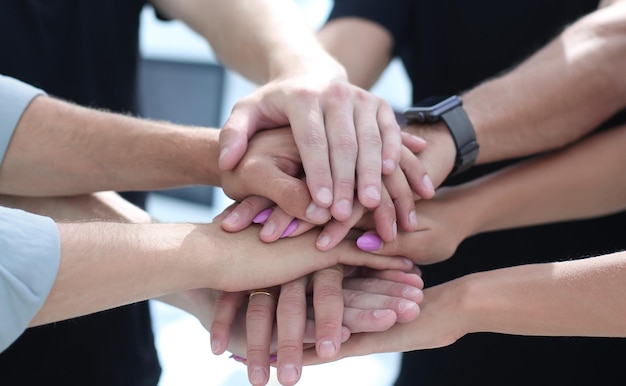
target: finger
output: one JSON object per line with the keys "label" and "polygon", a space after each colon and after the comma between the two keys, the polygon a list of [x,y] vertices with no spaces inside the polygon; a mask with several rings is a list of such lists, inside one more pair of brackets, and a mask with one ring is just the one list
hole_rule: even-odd
{"label": "finger", "polygon": [[247,356],[248,372],[248,378],[252,385],[264,385],[268,382],[269,378],[270,346],[276,308],[276,301],[273,297],[261,293],[254,295],[254,291],[249,298],[246,316]]}
{"label": "finger", "polygon": [[388,175],[394,172],[398,165],[400,160],[400,151],[402,143],[402,134],[401,129],[398,123],[393,110],[389,104],[383,100],[381,100],[381,104],[378,110],[377,116],[377,120],[382,139],[382,172],[384,175]]}
{"label": "finger", "polygon": [[[346,249],[341,251],[343,252],[335,254],[335,248],[324,253],[337,262],[342,264],[356,266],[362,266],[380,270],[396,270],[409,271],[414,268],[414,263],[409,259],[405,257],[391,254],[385,255],[381,255],[379,250],[374,253],[369,253],[357,255],[350,253],[345,253]],[[352,241],[343,241],[349,243]]]}
{"label": "finger", "polygon": [[245,102],[241,101],[234,106],[231,114],[220,131],[219,137],[220,153],[218,165],[221,170],[233,170],[246,152],[249,138],[257,131],[252,122],[258,121],[251,113]]}
{"label": "finger", "polygon": [[318,249],[323,251],[330,250],[343,240],[350,231],[359,220],[367,211],[359,202],[354,202],[354,206],[351,217],[347,220],[342,222],[332,219],[326,224],[316,240],[316,246]]}
{"label": "finger", "polygon": [[390,175],[383,177],[384,185],[394,203],[396,214],[400,228],[405,231],[410,232],[417,230],[417,215],[415,209],[415,203],[414,194],[403,170],[399,168],[395,172]]}
{"label": "finger", "polygon": [[[394,290],[401,293],[408,286],[400,285],[394,283],[376,279],[380,289],[370,290],[366,291],[355,284],[356,290],[349,289],[344,286],[344,298],[346,306],[353,309],[379,311],[381,312],[373,314],[374,317],[382,318],[386,318],[386,311],[392,311],[394,314],[394,323],[397,317],[397,322],[409,322],[414,320],[419,314],[419,307],[417,301],[409,300],[402,296],[397,296],[393,295],[394,285],[398,287]],[[362,329],[368,327],[360,327],[360,329],[348,324],[345,320],[344,322],[350,329],[353,333],[366,331]],[[411,290],[417,293],[413,296],[421,301],[424,298],[419,289],[412,287]],[[351,320],[351,322],[361,326],[360,322],[364,322],[357,320]],[[392,293],[391,295],[387,295],[385,291]]]}
{"label": "finger", "polygon": [[383,186],[381,204],[373,211],[376,230],[378,234],[384,241],[389,242],[395,240],[397,233],[397,226],[395,206],[389,193],[385,186]]}
{"label": "finger", "polygon": [[417,156],[405,146],[403,146],[401,152],[400,167],[406,176],[411,187],[415,194],[422,198],[428,199],[434,196],[435,192],[433,184],[426,172],[425,168]]}
{"label": "finger", "polygon": [[313,303],[315,315],[316,337],[316,343],[318,354],[322,357],[326,358],[335,356],[339,350],[341,343],[343,311],[344,307],[343,302],[343,290],[342,292],[343,270],[340,264],[326,269],[315,272],[312,279],[313,293]]}
{"label": "finger", "polygon": [[[423,289],[424,285],[423,279],[421,277],[421,272],[417,266],[412,270],[408,272],[393,270],[387,270],[383,271],[373,270],[368,270],[367,276],[374,278],[391,281],[397,283],[405,284],[416,288]],[[413,299],[410,297],[406,297],[404,293],[399,295],[405,297],[408,299]]]}
{"label": "finger", "polygon": [[[357,141],[357,136],[354,119],[353,105],[346,100],[349,95],[343,92],[332,96],[325,111],[326,134],[329,144],[329,153],[333,187],[333,203],[331,209],[332,216],[339,221],[343,221],[349,218],[351,214],[355,188],[355,171],[358,167],[357,156],[361,154],[361,150]],[[338,109],[334,106],[346,106],[342,109]],[[380,173],[377,180],[380,186]]]}
{"label": "finger", "polygon": [[263,226],[258,236],[265,242],[272,242],[290,235],[297,229],[300,222],[292,216],[286,213],[281,208],[276,208],[269,213],[269,215],[263,221]]}
{"label": "finger", "polygon": [[346,307],[343,314],[343,324],[353,333],[372,332],[385,331],[394,325],[397,319],[396,313],[390,309],[365,309]]}
{"label": "finger", "polygon": [[278,346],[277,376],[282,385],[292,385],[298,382],[300,378],[302,370],[302,354],[307,316],[306,309],[306,291],[307,277],[296,280],[281,286],[281,294],[278,300],[276,318],[277,322]]}
{"label": "finger", "polygon": [[244,229],[252,223],[261,223],[254,221],[261,212],[273,206],[273,202],[266,198],[259,196],[250,196],[238,203],[231,205],[228,215],[221,220],[221,226],[225,231],[232,232],[237,232]]}
{"label": "finger", "polygon": [[228,346],[230,335],[230,329],[234,321],[235,317],[245,298],[246,294],[242,292],[222,292],[218,297],[215,304],[215,308],[214,319],[211,325],[211,333],[210,335],[212,352],[217,355],[222,354]]}
{"label": "finger", "polygon": [[[382,141],[381,134],[376,115],[377,111],[377,106],[371,102],[379,102],[370,98],[370,103],[357,105],[355,112],[355,118],[358,142],[357,178],[358,182],[358,186],[357,193],[359,202],[368,209],[373,209],[379,206],[381,202],[382,168]],[[398,141],[400,140],[398,132]]]}
{"label": "finger", "polygon": [[305,173],[307,177],[306,182],[313,201],[319,208],[330,208],[333,201],[333,183],[330,166],[328,141],[324,124],[324,117],[319,105],[311,103],[307,103],[302,107],[307,113],[301,113],[297,112],[289,115],[289,121],[291,124],[294,138],[299,151]]}

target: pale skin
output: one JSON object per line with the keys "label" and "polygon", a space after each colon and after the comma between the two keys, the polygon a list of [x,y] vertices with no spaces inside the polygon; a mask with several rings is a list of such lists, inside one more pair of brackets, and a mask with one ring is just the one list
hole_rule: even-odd
{"label": "pale skin", "polygon": [[[399,305],[417,310],[416,302],[421,300],[421,279],[403,278],[401,271],[383,271],[379,274],[355,275],[343,281],[343,273],[338,281],[339,294],[334,293],[337,279],[329,278],[327,272],[332,276],[336,269],[323,269],[313,274],[315,286],[329,294],[324,301],[315,306],[315,318],[306,320],[306,333],[301,339],[314,345],[318,330],[331,330],[324,324],[339,318],[339,331],[342,324],[347,333],[387,329],[397,320],[412,320],[417,314],[408,312],[396,314]],[[101,192],[87,195],[60,197],[45,197],[37,198],[18,196],[0,195],[0,205],[24,209],[34,213],[50,216],[61,222],[78,221],[84,223],[105,220],[115,227],[121,223],[135,223],[148,224],[153,221],[148,214],[112,192]],[[90,254],[81,264],[64,268],[86,276],[83,280],[91,283],[91,289],[81,288],[82,298],[77,298],[74,292],[70,297],[63,294],[72,291],[71,287],[64,287],[54,295],[57,299],[51,299],[32,322],[33,326],[63,319],[71,315],[89,313],[111,304],[120,302],[120,293],[130,291],[122,299],[132,298],[136,292],[125,283],[122,291],[108,291],[92,276],[89,264],[106,276],[111,271],[116,277],[121,273],[119,267],[109,266],[108,261],[100,262],[95,259],[99,254]],[[246,344],[245,322],[236,324],[233,328],[232,339],[220,347],[219,337],[221,333],[219,300],[226,292],[207,288],[196,288],[165,295],[157,298],[192,313],[212,334],[213,350],[220,353],[227,348],[234,353],[245,356]],[[274,338],[272,342],[273,352],[283,353],[282,343]],[[127,257],[123,270],[132,276],[132,257]],[[137,287],[143,287],[151,275],[146,271]],[[102,299],[92,296],[99,291],[105,292]],[[169,273],[182,272],[178,263],[177,268]],[[65,304],[68,299],[74,298],[73,304]],[[282,303],[289,304],[287,295]],[[281,317],[285,312],[279,312],[277,317]],[[344,340],[348,337],[343,334],[340,339]],[[74,280],[67,277],[58,280]],[[241,292],[246,298],[248,292]],[[327,333],[320,331],[323,337]],[[215,340],[213,334],[219,335]]]}
{"label": "pale skin", "polygon": [[[626,52],[623,23],[625,8],[622,2],[611,7],[610,11],[598,11],[569,27],[564,33],[517,68],[501,77],[495,78],[464,94],[465,106],[475,126],[481,149],[478,164],[562,148],[586,135],[614,113],[625,107],[625,80],[619,66]],[[583,261],[537,265],[480,273],[427,289],[420,318],[408,325],[397,325],[384,333],[355,335],[343,345],[338,357],[389,351],[400,351],[446,346],[469,332],[482,331],[545,335],[559,335],[624,336],[623,326],[614,326],[613,320],[623,320],[624,305],[612,300],[622,290],[623,252]],[[347,68],[352,81],[364,87],[371,85],[388,62],[392,42],[389,34],[375,24],[355,19],[344,19],[330,22],[320,33],[321,39]],[[455,231],[453,219],[440,225],[427,219],[424,212],[438,219],[445,218],[449,202],[444,197],[454,197],[454,189],[443,191],[431,202],[417,202],[418,224],[423,224],[423,232],[399,234],[397,242],[383,244],[381,251],[407,255],[421,262],[435,262],[449,257],[461,240],[469,234]],[[454,149],[447,130],[439,125],[429,129],[412,124],[407,131],[424,135],[429,144],[420,156],[435,183],[443,181],[452,168]],[[490,294],[508,305],[524,302],[510,320],[517,325],[486,328],[486,324],[467,327],[491,299]],[[538,212],[545,222],[556,219],[554,211],[572,201],[564,200],[555,205],[551,200]],[[518,182],[509,192],[528,191],[545,193],[537,184],[511,177]],[[494,205],[499,214],[490,227],[514,226],[505,222],[518,217],[500,211],[505,205]],[[543,297],[552,290],[555,297],[541,304],[529,303],[528,288],[537,282],[541,284],[530,298]],[[543,320],[534,305],[544,312],[555,309],[555,320],[537,327],[537,322]],[[598,210],[597,215],[616,209],[599,209],[583,200],[577,210],[589,211]],[[585,304],[598,300],[597,310],[589,314],[576,302],[582,298]],[[608,287],[584,286],[588,282],[604,282],[603,275],[611,275],[614,268],[616,275],[608,278]],[[563,290],[563,283],[573,282],[580,279],[576,294]],[[305,358],[314,363],[328,361],[309,349]],[[567,196],[580,189],[581,178],[576,178],[576,184],[557,197]],[[593,151],[593,159],[587,159],[586,169],[596,164],[600,151]],[[620,189],[613,190],[614,180],[609,192],[616,195],[610,203],[619,201]],[[554,182],[555,173],[546,173],[542,182]],[[579,175],[579,169],[568,164],[566,173]],[[589,329],[596,325],[595,312],[603,321],[595,332]],[[528,207],[522,203],[511,206],[521,213]],[[584,183],[584,190],[597,190],[597,185]],[[623,165],[613,157],[608,168]],[[578,318],[570,329],[567,319],[574,316]],[[473,206],[459,198],[464,210]],[[519,221],[530,221],[525,211]],[[575,216],[574,212],[563,211],[562,216]],[[541,94],[525,90],[550,90]],[[495,197],[486,194],[483,204]],[[546,281],[554,271],[556,280]],[[459,197],[472,198],[459,190]],[[597,172],[592,181],[603,178]],[[555,333],[557,326],[569,326]],[[542,205],[531,199],[527,204]],[[464,215],[463,219],[475,219],[470,215]],[[465,311],[474,306],[478,311]],[[355,223],[350,223],[343,234]],[[538,158],[535,162],[548,162]],[[576,93],[566,92],[576,88]]]}
{"label": "pale skin", "polygon": [[[386,332],[354,336],[342,345],[339,357],[368,354],[373,352],[404,351],[440,347],[452,344],[467,333],[483,332],[543,336],[579,336],[626,337],[626,328],[623,323],[626,312],[626,302],[620,295],[626,288],[626,252],[619,252],[577,260],[518,266],[471,274],[424,290],[424,299],[420,306],[420,317],[406,326],[396,325]],[[383,245],[376,253],[405,253],[415,261],[424,264],[439,262],[450,257],[462,239],[484,232],[551,222],[581,219],[611,214],[626,209],[626,181],[621,167],[626,160],[622,147],[626,145],[626,124],[597,134],[569,148],[515,165],[479,179],[440,191],[433,200],[416,202],[423,230],[399,235],[397,242]],[[307,352],[305,361],[316,363],[327,360]]]}
{"label": "pale skin", "polygon": [[[491,332],[522,335],[551,336],[583,336],[626,337],[626,330],[623,321],[626,316],[626,304],[619,294],[623,293],[626,273],[626,251],[573,261],[526,265],[476,273],[425,289],[420,317],[408,324],[397,324],[385,332],[355,335],[343,344],[336,359],[382,352],[392,352],[441,347],[452,344],[466,334],[477,332]],[[305,364],[315,364],[329,361],[320,358],[311,350],[307,350],[304,356]]]}
{"label": "pale skin", "polygon": [[[626,26],[624,22],[626,11],[625,1],[614,1],[612,5],[592,13],[570,26],[560,35],[521,64],[504,75],[493,78],[462,94],[464,106],[473,124],[480,147],[478,164],[537,153],[561,147],[578,139],[592,131],[602,122],[624,106],[626,86],[622,65],[626,59]],[[389,62],[393,39],[387,31],[374,23],[354,18],[332,20],[322,28],[318,35],[325,48],[344,65],[352,82],[365,88],[371,87]],[[452,169],[455,152],[451,137],[443,125],[428,128],[418,125],[410,125],[405,130],[424,138],[429,144],[420,156],[435,186],[439,185]]]}
{"label": "pale skin", "polygon": [[324,209],[338,219],[347,219],[351,213],[355,188],[359,202],[371,210],[381,205],[381,174],[391,174],[398,166],[401,145],[400,130],[390,106],[383,100],[348,82],[344,67],[324,50],[293,1],[239,0],[225,2],[214,0],[190,0],[180,1],[154,0],[153,4],[168,16],[182,20],[206,39],[224,64],[263,86],[235,105],[220,135],[220,167],[224,170],[232,170],[241,159],[247,148],[248,139],[258,130],[291,125],[306,175],[310,196],[299,198],[313,203],[312,213],[295,212],[289,205],[284,208],[292,215],[319,224],[329,220],[318,213]]}
{"label": "pale skin", "polygon": [[[260,184],[245,185],[260,177],[260,181],[280,173],[270,167],[263,169],[266,173],[222,172],[217,168],[218,130],[182,127],[162,122],[156,122],[88,109],[41,95],[34,99],[25,111],[15,131],[0,171],[0,188],[3,204],[49,215],[57,219],[62,242],[61,268],[48,300],[32,322],[33,326],[176,292],[185,299],[167,297],[196,310],[204,309],[190,300],[208,298],[186,291],[197,288],[211,288],[224,291],[238,291],[290,282],[315,271],[318,277],[328,268],[344,262],[348,255],[323,254],[313,247],[313,234],[282,251],[260,241],[254,232],[234,235],[226,233],[216,224],[156,224],[143,212],[114,195],[74,196],[88,192],[108,189],[125,190],[153,189],[200,183],[218,184],[228,181],[233,192],[270,188]],[[356,303],[336,292],[319,307],[320,320],[331,319],[335,322],[316,328],[313,337],[309,334],[307,339],[333,342],[338,347],[341,342],[341,324],[356,331],[388,328],[396,318],[397,304],[410,299],[416,312],[422,282],[397,280],[402,288],[413,287],[419,295],[401,296],[404,291],[390,290],[389,282],[394,278],[385,277],[375,286],[364,290],[377,296]],[[376,268],[410,271],[414,265],[406,259],[375,259],[346,246],[366,259],[361,262]],[[263,269],[254,269],[254,265],[262,265],[274,272],[280,256],[292,262],[282,266],[286,270],[298,265],[292,276],[264,275]],[[251,270],[234,281],[226,275],[207,271],[222,268],[235,271],[244,265]],[[384,310],[387,314],[379,323],[363,326],[376,310]],[[229,253],[215,253],[215,259],[208,256],[214,248],[227,248]],[[341,286],[341,281],[320,280],[328,286]],[[330,314],[324,308],[336,311],[345,304],[348,311]],[[240,337],[233,341],[234,349],[245,346]],[[312,248],[320,258],[299,251]],[[248,254],[250,261],[238,261],[241,254]],[[294,249],[303,260],[291,259]],[[250,279],[260,274],[266,277],[261,281]],[[226,348],[225,344],[214,347],[217,352]],[[211,324],[205,313],[203,324]],[[113,174],[109,168],[119,169]],[[256,245],[268,250],[257,250]]]}
{"label": "pale skin", "polygon": [[[480,148],[477,164],[536,154],[561,148],[587,135],[626,105],[626,81],[621,64],[626,62],[626,1],[615,1],[579,20],[521,64],[503,75],[495,77],[462,94],[464,106],[473,124]],[[343,18],[329,22],[319,31],[318,36],[324,47],[344,65],[352,82],[364,88],[372,87],[391,59],[393,39],[387,31],[375,23],[355,18]],[[435,187],[446,179],[453,167],[455,152],[453,141],[446,127],[442,124],[425,125],[411,124],[403,130],[426,140],[427,146],[420,149],[418,155]],[[366,211],[356,204],[352,216],[346,222],[331,220],[322,234],[325,241],[325,251],[337,243]],[[293,218],[279,210],[273,216],[273,223],[281,226],[272,233],[279,236]],[[256,212],[245,212],[239,219],[238,229],[243,229],[265,206],[255,205]],[[312,224],[298,226],[300,231],[310,229]],[[265,236],[264,241],[272,241],[277,238]],[[386,235],[381,235],[385,243],[389,241]],[[416,213],[407,208],[404,212]]]}

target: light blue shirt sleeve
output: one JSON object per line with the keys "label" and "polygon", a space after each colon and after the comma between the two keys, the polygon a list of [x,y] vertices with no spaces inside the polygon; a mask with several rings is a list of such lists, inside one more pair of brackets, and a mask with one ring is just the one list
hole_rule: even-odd
{"label": "light blue shirt sleeve", "polygon": [[[49,218],[28,213],[21,210],[0,207],[0,353],[21,335],[35,315],[41,308],[48,296],[57,274],[60,260],[60,240],[58,230],[53,220]],[[24,111],[34,97],[43,93],[43,91],[12,78],[0,75],[0,167],[16,126]]]}
{"label": "light blue shirt sleeve", "polygon": [[58,272],[60,257],[60,240],[57,227],[52,219],[15,209],[0,207],[0,352],[7,348],[11,343],[21,335],[47,298]]}
{"label": "light blue shirt sleeve", "polygon": [[0,74],[0,164],[1,164],[16,126],[24,111],[34,97],[41,94],[45,94],[43,91],[30,85],[13,78],[5,76]]}

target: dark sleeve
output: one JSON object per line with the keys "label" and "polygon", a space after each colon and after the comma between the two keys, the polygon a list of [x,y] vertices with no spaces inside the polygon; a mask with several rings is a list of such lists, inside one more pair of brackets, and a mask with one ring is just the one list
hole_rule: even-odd
{"label": "dark sleeve", "polygon": [[401,41],[408,27],[407,22],[410,18],[406,18],[411,6],[412,0],[335,0],[333,7],[328,17],[328,21],[344,17],[358,17],[372,21],[380,25],[391,33],[395,42]]}

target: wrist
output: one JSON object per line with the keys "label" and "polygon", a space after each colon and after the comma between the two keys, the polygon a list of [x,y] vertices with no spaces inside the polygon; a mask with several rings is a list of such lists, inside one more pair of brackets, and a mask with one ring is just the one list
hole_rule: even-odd
{"label": "wrist", "polygon": [[425,149],[417,155],[426,169],[428,175],[435,186],[439,186],[448,176],[452,171],[454,167],[456,156],[456,147],[453,139],[449,131],[443,122],[425,124],[413,123],[403,128],[404,131],[421,138],[425,140],[427,144]]}

